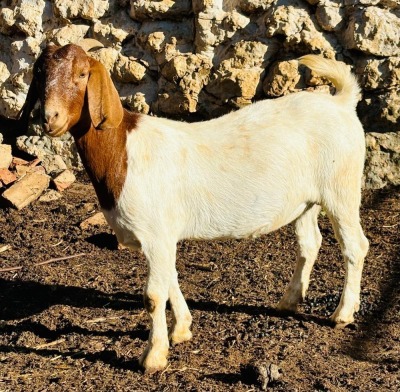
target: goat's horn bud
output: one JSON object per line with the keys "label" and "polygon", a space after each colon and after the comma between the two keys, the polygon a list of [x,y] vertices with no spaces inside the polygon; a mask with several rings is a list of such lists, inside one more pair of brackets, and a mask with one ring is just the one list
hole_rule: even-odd
{"label": "goat's horn bud", "polygon": [[86,52],[89,52],[90,50],[102,48],[105,46],[100,42],[94,39],[90,38],[86,38],[77,42],[77,46],[78,45],[83,48]]}

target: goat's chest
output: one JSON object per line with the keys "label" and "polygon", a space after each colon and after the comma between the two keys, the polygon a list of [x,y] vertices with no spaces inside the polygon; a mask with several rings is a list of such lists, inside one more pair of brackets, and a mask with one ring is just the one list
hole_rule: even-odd
{"label": "goat's chest", "polygon": [[105,217],[108,223],[114,232],[117,238],[118,244],[129,248],[133,250],[141,250],[141,244],[135,234],[135,229],[133,226],[132,222],[129,221],[123,212],[121,213],[118,208],[113,208],[115,209],[103,211]]}

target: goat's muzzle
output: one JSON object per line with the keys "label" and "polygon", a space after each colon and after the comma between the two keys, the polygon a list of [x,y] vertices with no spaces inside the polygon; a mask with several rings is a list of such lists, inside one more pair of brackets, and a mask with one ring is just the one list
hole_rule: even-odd
{"label": "goat's muzzle", "polygon": [[68,130],[68,119],[63,116],[56,110],[46,109],[44,113],[43,120],[43,127],[46,133],[53,137],[61,136],[63,134]]}

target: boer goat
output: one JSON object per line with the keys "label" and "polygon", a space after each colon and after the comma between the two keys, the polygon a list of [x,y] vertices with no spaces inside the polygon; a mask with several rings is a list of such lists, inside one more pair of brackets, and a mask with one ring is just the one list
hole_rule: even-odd
{"label": "boer goat", "polygon": [[[148,262],[148,276],[144,292],[144,303],[152,322],[148,345],[140,361],[148,373],[166,367],[169,342],[178,343],[191,339],[191,315],[180,289],[175,265],[177,241],[184,239],[209,239],[257,237],[294,222],[298,244],[298,258],[294,273],[286,292],[277,307],[281,310],[295,311],[298,303],[305,297],[309,282],[309,277],[321,243],[317,219],[322,206],[330,219],[343,254],[346,273],[344,287],[340,302],[332,317],[334,324],[345,325],[354,321],[353,314],[359,309],[361,273],[369,244],[360,225],[359,213],[362,175],[365,151],[364,132],[355,110],[360,90],[356,81],[345,64],[313,55],[306,55],[298,61],[332,81],[336,88],[336,94],[301,92],[273,100],[265,100],[213,120],[190,124],[128,112],[122,106],[116,89],[104,66],[92,58],[78,45],[71,44],[61,47],[49,44],[34,64],[34,74],[27,100],[19,121],[25,122],[36,101],[40,100],[43,128],[49,136],[60,136],[69,131],[73,136],[84,165],[93,184],[106,219],[115,232],[119,242],[131,248],[141,247]],[[165,310],[168,299],[172,307],[173,323],[168,336]]]}

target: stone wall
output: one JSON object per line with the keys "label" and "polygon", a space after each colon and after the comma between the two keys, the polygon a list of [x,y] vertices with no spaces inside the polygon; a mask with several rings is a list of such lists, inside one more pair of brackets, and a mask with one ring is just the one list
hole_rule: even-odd
{"label": "stone wall", "polygon": [[[273,98],[305,88],[330,88],[309,72],[298,68],[295,58],[305,53],[317,53],[349,63],[359,78],[364,93],[357,110],[367,132],[368,156],[366,166],[366,186],[378,188],[390,184],[400,184],[400,1],[390,0],[161,0],[156,1],[142,0],[1,0],[0,23],[0,114],[15,116],[24,102],[31,76],[32,64],[46,43],[53,42],[61,45],[78,41],[84,37],[92,37],[102,42],[106,48],[95,51],[92,55],[102,61],[110,72],[120,93],[123,104],[134,111],[182,119],[189,121],[214,117],[264,98]],[[42,134],[39,126],[33,123],[31,136],[19,138],[18,147],[39,156],[55,153],[63,156],[69,166],[79,166],[72,142],[68,138],[51,140]]]}

